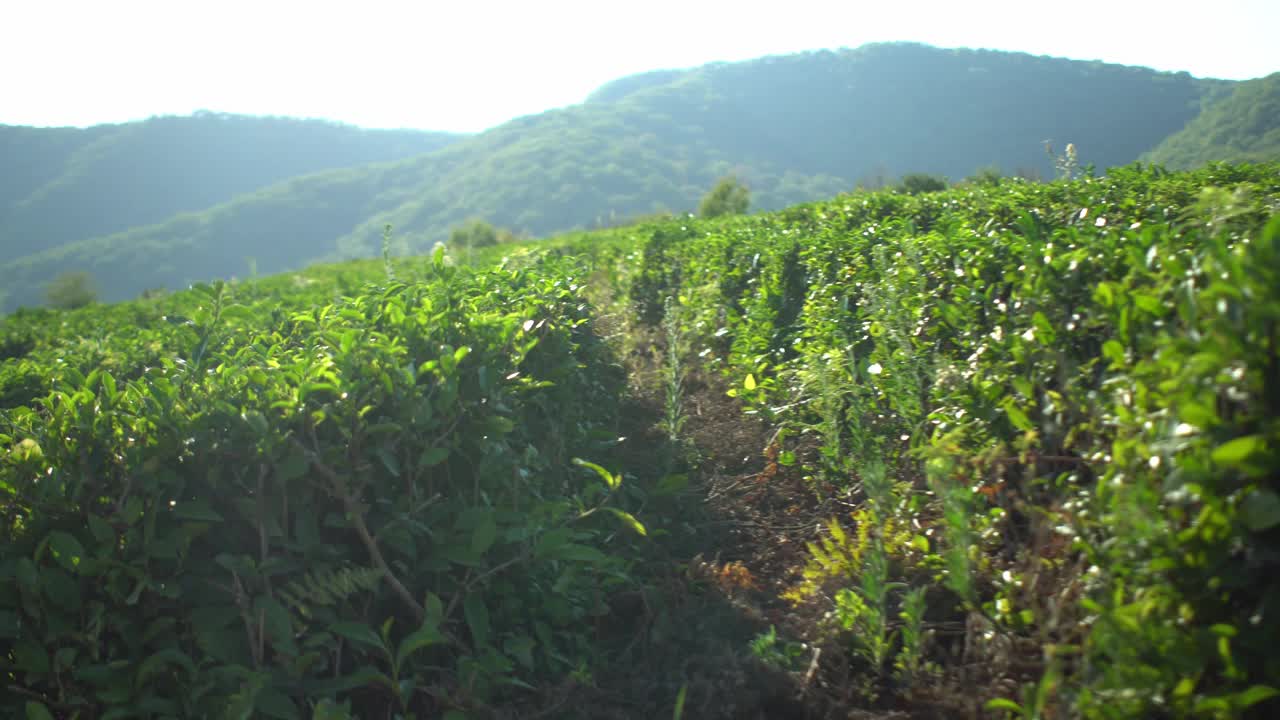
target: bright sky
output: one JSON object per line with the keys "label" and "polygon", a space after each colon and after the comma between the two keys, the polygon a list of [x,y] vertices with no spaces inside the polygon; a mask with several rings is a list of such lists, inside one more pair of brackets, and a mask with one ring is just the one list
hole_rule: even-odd
{"label": "bright sky", "polygon": [[1243,79],[1280,72],[1280,0],[1073,0],[1067,3],[1032,0],[771,0],[428,0],[393,2],[386,0],[6,0],[0,4],[0,124],[87,125],[199,110],[327,118],[363,126],[478,131],[517,116],[579,102],[603,82],[637,72],[821,48],[855,47],[866,42],[908,40],[948,47],[981,47],[1187,71],[1196,76]]}

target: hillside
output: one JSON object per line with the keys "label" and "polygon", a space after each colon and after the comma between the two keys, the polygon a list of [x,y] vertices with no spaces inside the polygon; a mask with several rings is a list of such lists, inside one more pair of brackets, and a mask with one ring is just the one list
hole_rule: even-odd
{"label": "hillside", "polygon": [[1043,142],[1076,143],[1083,162],[1105,167],[1129,163],[1196,115],[1204,93],[1219,84],[1138,68],[989,51],[947,50],[912,44],[886,44],[848,50],[815,52],[645,74],[606,85],[581,105],[520,118],[431,154],[397,163],[296,178],[199,213],[18,258],[0,267],[0,281],[10,292],[4,307],[40,302],[43,284],[65,270],[87,270],[97,277],[108,299],[121,299],[156,286],[179,287],[194,279],[244,275],[252,262],[260,272],[274,272],[313,260],[376,255],[384,225],[395,226],[399,249],[421,250],[446,237],[449,227],[475,216],[529,235],[600,225],[660,209],[689,210],[719,175],[735,171],[751,185],[754,208],[771,209],[848,190],[864,178],[913,172],[941,173],[956,180],[989,165],[1040,176],[1053,175]]}
{"label": "hillside", "polygon": [[0,253],[5,257],[19,256],[168,219],[178,213],[202,210],[291,177],[320,171],[405,159],[438,149],[461,137],[455,134],[399,130],[367,130],[324,121],[201,113],[190,117],[158,117],[139,122],[77,129],[0,126],[0,153],[5,168],[0,183]]}
{"label": "hillside", "polygon": [[68,311],[32,308],[0,318],[0,717],[418,718],[985,719],[1028,718],[1246,720],[1280,717],[1280,491],[1280,400],[1276,346],[1280,314],[1280,164],[1214,164],[1188,173],[1130,165],[1088,178],[1041,183],[1009,179],[914,195],[871,190],[752,216],[667,219],[454,255],[355,261]]}
{"label": "hillside", "polygon": [[1212,161],[1249,161],[1260,162],[1280,159],[1280,72],[1267,77],[1241,82],[1223,98],[1211,104],[1183,129],[1167,138],[1157,147],[1143,156],[1143,160],[1175,169],[1190,169]]}

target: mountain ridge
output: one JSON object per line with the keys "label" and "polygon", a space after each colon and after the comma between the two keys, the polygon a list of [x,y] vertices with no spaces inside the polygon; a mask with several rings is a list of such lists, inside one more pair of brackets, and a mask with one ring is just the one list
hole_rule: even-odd
{"label": "mountain ridge", "polygon": [[[439,132],[366,130],[327,121],[245,116],[206,112],[190,116],[157,116],[141,122],[44,130],[0,125],[0,147],[4,152],[9,182],[0,187],[0,246],[7,255],[19,255],[166,220],[183,212],[198,212],[238,196],[299,175],[409,157],[441,148],[461,136]],[[41,136],[56,138],[58,146],[50,149],[30,142]]]}
{"label": "mountain ridge", "polygon": [[[1130,163],[1193,120],[1211,99],[1233,83],[1141,68],[988,50],[944,49],[912,43],[880,43],[852,49],[822,50],[628,76],[602,85],[581,104],[525,116],[410,159],[289,178],[205,210],[19,257],[0,266],[0,277],[12,293],[5,307],[38,301],[40,286],[61,271],[79,269],[112,279],[131,267],[128,280],[104,282],[104,298],[119,299],[153,286],[179,286],[193,280],[241,274],[253,265],[263,272],[282,271],[316,261],[377,255],[386,224],[394,226],[396,252],[421,252],[447,237],[449,227],[478,216],[528,236],[609,224],[650,211],[690,210],[718,176],[735,172],[751,186],[754,208],[773,209],[850,190],[863,179],[920,171],[957,179],[994,163],[1006,171],[1045,177],[1054,171],[1043,144],[1074,142],[1083,161],[1102,168]],[[163,269],[139,271],[145,259]]]}
{"label": "mountain ridge", "polygon": [[1240,82],[1208,104],[1202,112],[1182,129],[1166,138],[1154,149],[1143,155],[1143,160],[1176,169],[1190,169],[1214,160],[1237,161],[1266,161],[1280,158],[1280,71],[1265,77]]}

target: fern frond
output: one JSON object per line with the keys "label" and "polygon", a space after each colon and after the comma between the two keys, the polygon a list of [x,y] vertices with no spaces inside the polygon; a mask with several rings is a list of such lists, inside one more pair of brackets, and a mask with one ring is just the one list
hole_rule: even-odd
{"label": "fern frond", "polygon": [[372,591],[382,579],[383,573],[380,569],[368,567],[344,567],[336,569],[324,569],[311,572],[299,579],[290,582],[278,591],[278,595],[304,617],[311,618],[311,608],[315,606],[334,606],[359,593]]}

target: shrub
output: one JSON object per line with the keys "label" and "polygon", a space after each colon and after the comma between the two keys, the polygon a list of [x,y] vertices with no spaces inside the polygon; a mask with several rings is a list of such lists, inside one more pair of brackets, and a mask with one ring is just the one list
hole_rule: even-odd
{"label": "shrub", "polygon": [[896,191],[911,195],[942,191],[948,187],[948,182],[944,177],[922,173],[911,173],[903,176],[896,187]]}
{"label": "shrub", "polygon": [[61,309],[76,309],[87,305],[97,300],[97,289],[92,277],[86,272],[67,272],[58,276],[51,281],[46,288],[46,301],[53,307]]}
{"label": "shrub", "polygon": [[[112,333],[99,340],[109,355],[142,356],[135,344],[165,349],[132,377],[99,364],[87,374],[51,360],[41,368],[54,385],[46,400],[0,413],[0,671],[10,692],[0,694],[0,714],[108,716],[311,717],[317,707],[347,704],[355,717],[423,716],[481,705],[510,687],[560,676],[590,662],[589,620],[606,594],[629,579],[620,551],[642,526],[621,508],[620,475],[571,464],[575,454],[596,452],[616,415],[622,379],[588,322],[589,307],[573,288],[574,266],[563,263],[481,274],[433,263],[424,282],[368,286],[355,296],[333,302],[326,289],[256,299],[225,286],[202,287],[170,297],[170,315],[134,334]],[[104,310],[98,324],[126,323],[129,305]]]}
{"label": "shrub", "polygon": [[750,204],[750,193],[747,187],[737,178],[733,176],[724,176],[716,184],[703,198],[699,207],[699,216],[706,218],[712,218],[730,215],[738,215],[746,213]]}

